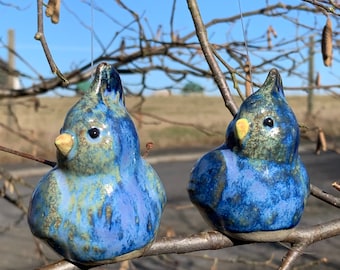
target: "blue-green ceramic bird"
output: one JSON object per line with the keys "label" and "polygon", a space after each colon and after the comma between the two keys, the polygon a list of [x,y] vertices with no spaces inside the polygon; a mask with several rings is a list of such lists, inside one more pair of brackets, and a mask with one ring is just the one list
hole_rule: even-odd
{"label": "blue-green ceramic bird", "polygon": [[138,136],[134,125],[125,107],[122,87],[119,75],[113,67],[104,63],[98,66],[90,91],[83,96],[70,110],[67,115],[60,134],[55,141],[57,149],[57,165],[42,178],[33,192],[28,213],[28,222],[32,232],[36,236],[44,240],[57,252],[71,262],[83,265],[95,265],[124,259],[141,255],[154,239],[160,224],[161,215],[166,201],[166,196],[162,183],[154,170],[141,156]]}
{"label": "blue-green ceramic bird", "polygon": [[287,103],[284,94],[280,75],[277,70],[272,69],[262,87],[246,99],[229,125],[226,132],[226,142],[219,147],[205,154],[195,165],[191,173],[188,190],[191,201],[196,205],[205,219],[217,230],[226,234],[240,235],[240,238],[247,239],[247,233],[287,230],[296,226],[302,215],[309,192],[309,178],[298,153],[299,137],[299,127],[293,112]]}

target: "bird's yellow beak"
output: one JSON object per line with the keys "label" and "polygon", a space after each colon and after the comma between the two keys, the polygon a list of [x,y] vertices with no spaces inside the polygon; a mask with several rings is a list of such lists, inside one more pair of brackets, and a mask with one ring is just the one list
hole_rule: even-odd
{"label": "bird's yellow beak", "polygon": [[247,119],[243,118],[242,118],[236,121],[236,134],[239,140],[242,141],[245,137],[247,134],[249,130],[249,123]]}
{"label": "bird's yellow beak", "polygon": [[58,150],[66,157],[72,148],[73,144],[73,139],[71,135],[66,133],[62,133],[64,134],[60,134],[55,140],[55,144]]}

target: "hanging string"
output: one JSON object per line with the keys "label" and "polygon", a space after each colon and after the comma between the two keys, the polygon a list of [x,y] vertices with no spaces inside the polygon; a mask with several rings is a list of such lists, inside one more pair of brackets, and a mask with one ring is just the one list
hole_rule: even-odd
{"label": "hanging string", "polygon": [[[243,18],[243,14],[241,6],[241,0],[238,0],[239,9],[241,18],[241,23],[243,35],[245,45],[246,53],[247,58],[246,65],[248,65],[249,73],[249,78],[252,83],[252,67],[249,55],[248,45],[247,36],[244,25]],[[253,85],[254,84],[250,83],[251,87],[251,91],[253,94]]]}
{"label": "hanging string", "polygon": [[91,80],[93,79],[94,69],[94,14],[93,9],[94,11],[93,4],[93,0],[91,0]]}

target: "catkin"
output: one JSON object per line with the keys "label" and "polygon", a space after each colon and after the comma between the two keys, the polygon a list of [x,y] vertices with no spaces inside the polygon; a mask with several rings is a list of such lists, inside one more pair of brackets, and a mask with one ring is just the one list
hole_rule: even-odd
{"label": "catkin", "polygon": [[52,23],[56,24],[59,22],[60,10],[60,0],[49,0],[47,5],[46,10],[45,12],[46,16],[51,18]]}
{"label": "catkin", "polygon": [[332,23],[330,19],[328,17],[327,20],[326,24],[323,29],[322,36],[322,41],[321,45],[322,49],[322,53],[324,65],[328,67],[332,65]]}
{"label": "catkin", "polygon": [[315,80],[315,84],[316,88],[320,88],[321,84],[321,77],[319,72],[317,72],[316,79]]}
{"label": "catkin", "polygon": [[246,92],[246,97],[250,96],[252,93],[251,72],[251,67],[249,59],[248,59],[244,68],[244,70],[246,74],[245,88]]}
{"label": "catkin", "polygon": [[317,140],[317,144],[315,152],[318,156],[319,155],[321,151],[327,151],[327,143],[325,134],[321,128],[318,129]]}

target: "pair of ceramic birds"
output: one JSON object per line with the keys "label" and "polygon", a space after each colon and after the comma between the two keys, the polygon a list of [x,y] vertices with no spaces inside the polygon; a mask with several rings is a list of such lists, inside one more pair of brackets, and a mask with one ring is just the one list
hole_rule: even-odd
{"label": "pair of ceramic birds", "polygon": [[[89,91],[68,112],[60,134],[55,141],[57,149],[57,165],[41,179],[32,194],[28,215],[28,222],[33,234],[44,240],[58,253],[75,264],[90,266],[141,256],[154,240],[159,227],[162,214],[166,201],[165,190],[156,172],[141,156],[138,136],[134,125],[125,107],[123,90],[118,72],[110,65],[103,63],[97,67],[94,79]],[[299,222],[309,191],[309,183],[306,171],[298,156],[299,128],[294,115],[285,100],[279,75],[276,70],[272,70],[263,86],[259,90],[244,101],[238,113],[227,129],[226,142],[220,147],[204,155],[196,164],[192,171],[188,188],[190,198],[210,224],[216,229],[226,234],[230,232],[243,235],[265,231],[276,231],[292,228]]]}

